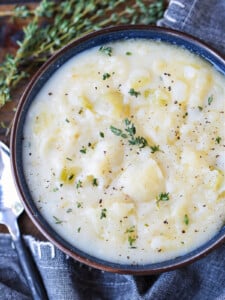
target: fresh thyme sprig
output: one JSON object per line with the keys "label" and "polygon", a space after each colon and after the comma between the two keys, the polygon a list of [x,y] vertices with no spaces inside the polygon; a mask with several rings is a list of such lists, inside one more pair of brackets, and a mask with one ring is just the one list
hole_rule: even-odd
{"label": "fresh thyme sprig", "polygon": [[122,130],[113,126],[110,126],[110,131],[111,129],[112,133],[125,139],[128,139],[129,144],[132,145],[137,145],[140,147],[138,148],[143,148],[148,145],[147,141],[144,137],[138,136],[136,136],[136,129],[134,125],[130,120],[126,118],[124,121],[125,127],[125,132]]}
{"label": "fresh thyme sprig", "polygon": [[[36,9],[31,10],[25,6],[18,6],[11,12],[7,12],[4,14],[16,18],[26,18],[31,21],[24,29],[24,37],[22,41],[18,42],[18,49],[15,56],[7,55],[4,62],[0,66],[0,109],[6,102],[11,100],[11,92],[13,87],[15,87],[20,80],[30,75],[30,66],[36,63],[42,63],[50,56],[67,43],[85,33],[96,30],[109,25],[124,24],[152,24],[162,17],[165,7],[163,0],[156,0],[150,4],[146,1],[142,0],[131,0],[129,5],[124,5],[126,0],[90,0],[86,1],[80,0],[67,0],[60,3],[48,0],[43,0]],[[48,22],[43,25],[43,17],[47,18]],[[1,12],[0,17],[4,15]]]}
{"label": "fresh thyme sprig", "polygon": [[111,125],[110,128],[113,134],[121,137],[125,139],[128,139],[129,145],[138,145],[140,149],[145,147],[148,146],[150,147],[151,151],[151,153],[154,153],[158,151],[161,151],[159,145],[156,145],[150,146],[145,138],[141,136],[136,136],[136,128],[132,122],[127,118],[124,121],[125,126],[125,130],[124,131],[118,128]]}

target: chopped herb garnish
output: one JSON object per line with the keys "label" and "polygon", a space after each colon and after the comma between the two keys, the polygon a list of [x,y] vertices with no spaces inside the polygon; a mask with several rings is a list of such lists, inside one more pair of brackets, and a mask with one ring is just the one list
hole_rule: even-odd
{"label": "chopped herb garnish", "polygon": [[128,241],[130,246],[132,247],[134,242],[135,242],[137,238],[132,236],[128,236]]}
{"label": "chopped herb garnish", "polygon": [[64,222],[55,216],[53,216],[54,220],[55,220],[55,224],[62,224]]}
{"label": "chopped herb garnish", "polygon": [[126,118],[124,121],[124,122],[126,126],[125,132],[126,130],[130,136],[135,135],[136,133],[136,129],[133,123],[132,124],[130,120]]}
{"label": "chopped herb garnish", "polygon": [[125,232],[125,234],[129,234],[128,237],[128,241],[130,246],[132,247],[134,242],[136,241],[137,237],[136,233],[134,232],[136,231],[135,226],[132,226],[128,228]]}
{"label": "chopped herb garnish", "polygon": [[56,187],[54,189],[53,187],[53,192],[56,192],[60,189]]}
{"label": "chopped herb garnish", "polygon": [[118,136],[120,136],[124,138],[127,138],[127,136],[125,133],[124,135],[122,130],[117,128],[113,126],[110,126],[110,128],[112,132],[113,133]]}
{"label": "chopped herb garnish", "polygon": [[132,97],[133,96],[137,97],[142,94],[138,91],[135,91],[132,87],[129,91],[129,93]]}
{"label": "chopped herb garnish", "polygon": [[150,146],[151,152],[152,153],[156,153],[154,152],[160,151],[160,146],[158,145],[153,145],[155,146]]}
{"label": "chopped herb garnish", "polygon": [[79,112],[78,113],[78,114],[82,114],[83,112],[83,108],[80,108]]}
{"label": "chopped herb garnish", "polygon": [[69,119],[66,118],[65,121],[68,123],[70,123]]}
{"label": "chopped herb garnish", "polygon": [[78,227],[77,230],[78,233],[80,233],[81,229],[81,227]]}
{"label": "chopped herb garnish", "polygon": [[187,214],[185,214],[184,217],[184,222],[187,226],[189,223],[189,218]]}
{"label": "chopped herb garnish", "polygon": [[128,51],[126,53],[127,57],[128,56],[132,55],[132,53]]}
{"label": "chopped herb garnish", "polygon": [[99,133],[100,137],[104,138],[104,134],[105,133],[101,132]]}
{"label": "chopped herb garnish", "polygon": [[70,181],[74,178],[74,174],[71,174],[68,178],[69,182]]}
{"label": "chopped herb garnish", "polygon": [[213,95],[211,95],[208,99],[208,105],[212,105],[211,104],[213,101]]}
{"label": "chopped herb garnish", "polygon": [[76,185],[77,190],[78,189],[82,187],[82,182],[83,181],[79,180]]}
{"label": "chopped herb garnish", "polygon": [[106,218],[107,216],[107,209],[105,208],[104,207],[101,211],[100,219]]}
{"label": "chopped herb garnish", "polygon": [[112,56],[112,47],[109,47],[101,46],[99,49],[100,52],[109,56]]}
{"label": "chopped herb garnish", "polygon": [[106,79],[110,78],[111,75],[108,73],[104,73],[102,78],[104,79],[102,80],[106,80]]}
{"label": "chopped herb garnish", "polygon": [[86,154],[87,149],[83,146],[82,147],[80,150],[81,153]]}
{"label": "chopped herb garnish", "polygon": [[148,144],[147,140],[143,137],[139,136],[136,137],[135,135],[136,133],[136,129],[134,125],[130,120],[126,118],[124,121],[126,128],[125,126],[125,131],[127,132],[124,132],[120,129],[117,128],[113,126],[110,126],[111,131],[115,134],[115,135],[120,136],[125,139],[129,138],[128,142],[129,142],[130,145],[137,145],[141,148],[143,148],[148,145]]}
{"label": "chopped herb garnish", "polygon": [[163,202],[168,201],[169,201],[169,193],[161,193],[156,197],[157,203],[157,204],[161,201],[165,201]]}
{"label": "chopped herb garnish", "polygon": [[198,108],[201,112],[203,109],[203,107],[202,106],[198,106]]}
{"label": "chopped herb garnish", "polygon": [[68,157],[65,158],[69,161],[72,161],[72,159]]}
{"label": "chopped herb garnish", "polygon": [[77,208],[82,208],[83,207],[82,204],[84,203],[80,202],[77,202]]}
{"label": "chopped herb garnish", "polygon": [[127,233],[131,233],[135,231],[135,226],[134,225],[130,227],[124,232]]}
{"label": "chopped herb garnish", "polygon": [[98,182],[97,178],[94,178],[92,182],[93,186],[98,186]]}
{"label": "chopped herb garnish", "polygon": [[220,144],[222,138],[219,136],[215,139],[217,144]]}
{"label": "chopped herb garnish", "polygon": [[72,208],[68,208],[66,212],[67,213],[71,213],[72,212]]}
{"label": "chopped herb garnish", "polygon": [[148,145],[147,140],[143,137],[137,136],[139,137],[133,138],[130,140],[129,139],[129,144],[132,145],[137,145],[141,148],[143,148]]}

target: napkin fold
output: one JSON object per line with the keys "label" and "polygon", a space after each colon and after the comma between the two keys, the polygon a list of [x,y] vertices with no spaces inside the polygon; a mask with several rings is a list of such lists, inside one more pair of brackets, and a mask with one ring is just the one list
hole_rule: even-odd
{"label": "napkin fold", "polygon": [[[137,276],[114,274],[90,268],[68,257],[58,249],[48,242],[37,241],[32,236],[24,236],[26,243],[33,257],[42,277],[50,300],[99,300],[103,299],[116,300],[132,299],[145,300],[189,300],[225,300],[225,244],[221,246],[206,257],[184,268],[162,274],[157,276]],[[212,46],[223,54],[225,54],[225,0],[171,0],[163,19],[158,22],[158,25],[180,30],[186,32],[195,36]],[[12,244],[10,236],[6,234],[0,234],[0,300],[28,300],[32,299],[23,274],[20,268],[16,252]]]}
{"label": "napkin fold", "polygon": [[163,19],[158,21],[157,25],[167,27],[185,32],[194,36],[209,44],[222,54],[225,54],[225,0],[170,0],[170,4],[167,10],[165,11]]}
{"label": "napkin fold", "polygon": [[[44,242],[36,241],[32,236],[25,236],[25,241],[35,261],[44,283],[50,300],[100,300],[104,299],[113,300],[187,300],[199,299],[202,300],[225,300],[225,245],[222,245],[218,250],[214,251],[206,257],[184,268],[164,273],[160,275],[140,276],[136,276],[115,274],[94,269],[80,263],[67,256],[49,242]],[[28,300],[32,299],[24,276],[21,271],[16,253],[12,246],[11,237],[6,234],[0,234],[0,300]]]}

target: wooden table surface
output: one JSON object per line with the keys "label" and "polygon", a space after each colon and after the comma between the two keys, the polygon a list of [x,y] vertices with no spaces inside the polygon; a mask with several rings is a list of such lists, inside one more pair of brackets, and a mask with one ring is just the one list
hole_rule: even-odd
{"label": "wooden table surface", "polygon": [[[0,1],[0,64],[7,53],[14,54],[18,47],[16,41],[22,38],[23,34],[22,28],[28,23],[22,19],[17,20],[10,17],[1,17],[1,13],[13,10],[16,3],[25,4],[31,8],[35,8],[38,4],[39,0],[33,1],[27,0],[26,3],[22,1],[17,0],[17,1],[8,0],[6,1]],[[24,90],[26,86],[28,81],[26,79],[17,86],[12,92],[12,101],[9,102],[0,109],[0,140],[7,144],[9,147],[10,135],[10,131],[6,128],[10,128],[12,123],[16,108],[19,101],[20,97]],[[19,219],[19,223],[21,230],[23,234],[30,234],[40,239],[44,239],[43,235],[40,232],[33,224],[25,211]],[[0,232],[8,232],[4,225],[0,225]],[[153,2],[153,0],[149,0],[149,3]],[[34,73],[37,70],[33,70]]]}
{"label": "wooden table surface", "polygon": [[[14,54],[18,47],[16,41],[22,38],[23,34],[23,28],[28,22],[22,19],[14,20],[10,17],[0,17],[0,63],[2,62],[6,54]],[[0,109],[0,140],[7,144],[9,147],[10,135],[10,130],[6,129],[11,127],[16,108],[19,101],[20,97],[24,90],[27,83],[27,79],[26,81],[20,82],[17,88],[12,91],[12,101],[9,102]],[[25,212],[24,212],[19,219],[19,225],[23,234],[30,234],[37,237],[37,238],[44,239],[43,235],[40,232],[33,224]],[[38,5],[38,1],[28,2],[30,3],[24,3],[21,1],[4,1],[0,1],[0,13],[10,11],[15,7],[15,3],[25,4],[30,7],[34,8]],[[0,232],[4,233],[8,232],[6,227],[0,224]]]}

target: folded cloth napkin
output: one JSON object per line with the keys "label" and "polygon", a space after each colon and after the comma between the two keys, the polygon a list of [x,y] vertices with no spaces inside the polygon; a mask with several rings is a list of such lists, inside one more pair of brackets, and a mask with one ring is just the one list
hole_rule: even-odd
{"label": "folded cloth napkin", "polygon": [[[182,300],[190,299],[211,300],[225,300],[225,244],[204,258],[187,267],[173,271],[167,272],[157,276],[135,276],[115,274],[94,269],[75,261],[64,254],[50,243],[37,241],[32,236],[25,236],[25,240],[31,252],[44,282],[50,300],[100,300],[104,299],[115,300]],[[24,277],[19,266],[17,256],[12,244],[10,236],[5,234],[0,234],[0,300],[28,300],[32,299]]]}
{"label": "folded cloth napkin", "polygon": [[212,46],[218,51],[225,55],[225,1],[223,0],[170,0],[170,4],[167,10],[164,15],[163,19],[159,21],[157,25],[179,30],[190,34],[202,40]]}
{"label": "folded cloth napkin", "polygon": [[[29,236],[25,236],[25,240],[33,256],[44,282],[50,300],[109,299],[122,300],[126,299],[173,300],[180,299],[184,300],[188,299],[205,300],[221,300],[225,299],[225,244],[204,258],[184,268],[169,272],[156,276],[135,276],[114,274],[93,269],[79,263],[68,257],[50,243],[37,241],[33,238]],[[158,22],[158,26],[164,26],[190,33],[207,42],[222,53],[225,54],[225,0],[171,0],[163,19]],[[0,234],[0,300],[26,300],[31,299],[30,293],[23,275],[21,271],[16,253],[12,246],[10,236],[5,234]]]}

